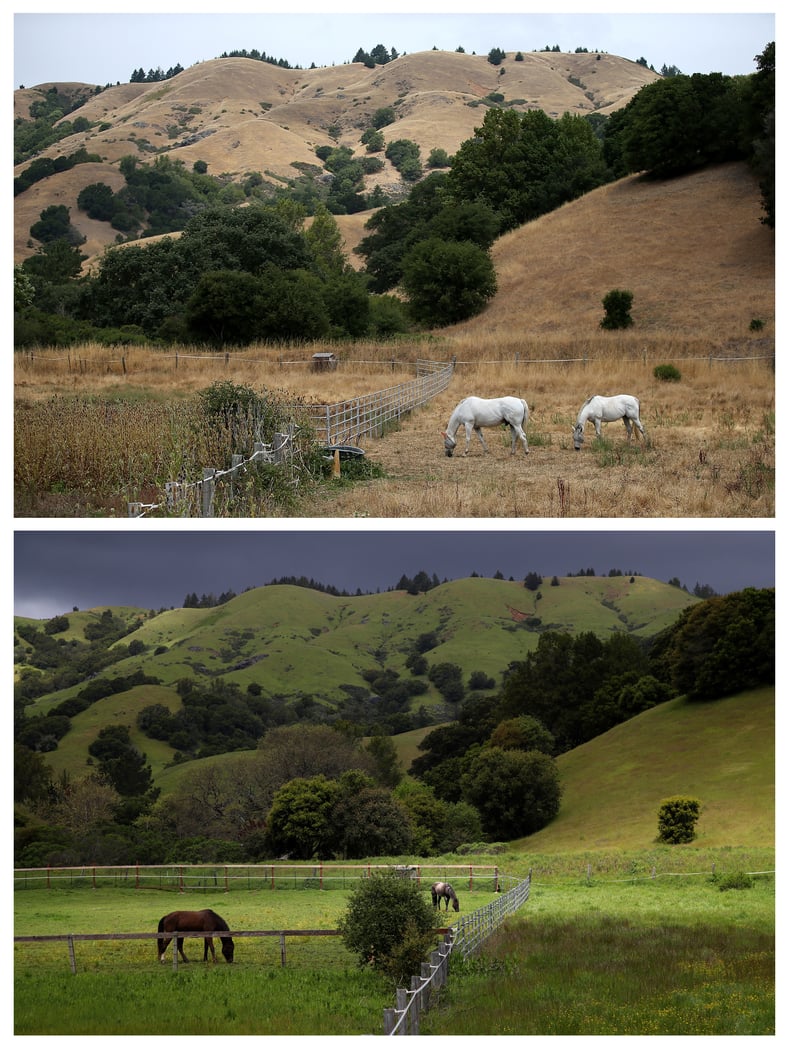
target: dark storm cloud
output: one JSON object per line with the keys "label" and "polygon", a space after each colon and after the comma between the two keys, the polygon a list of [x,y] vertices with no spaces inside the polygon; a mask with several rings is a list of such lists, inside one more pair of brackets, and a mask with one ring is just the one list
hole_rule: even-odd
{"label": "dark storm cloud", "polygon": [[45,618],[77,608],[122,605],[153,609],[181,606],[187,593],[218,595],[227,591],[239,592],[285,576],[303,576],[348,592],[385,590],[395,586],[402,575],[414,576],[421,569],[442,579],[500,574],[520,580],[532,570],[548,577],[593,568],[598,575],[613,569],[632,571],[664,581],[675,578],[691,589],[699,582],[722,592],[775,585],[774,536],[772,531],[515,529],[368,529],[229,530],[97,531],[20,531],[15,534],[14,567],[14,614]]}

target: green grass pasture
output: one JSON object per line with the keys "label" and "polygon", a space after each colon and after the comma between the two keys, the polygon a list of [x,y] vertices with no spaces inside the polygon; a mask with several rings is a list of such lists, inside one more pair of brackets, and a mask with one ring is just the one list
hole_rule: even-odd
{"label": "green grass pasture", "polygon": [[441,1004],[422,1019],[422,1035],[771,1035],[775,1027],[774,876],[756,876],[750,889],[721,891],[711,876],[687,875],[646,880],[534,882],[528,904],[489,940],[478,957],[467,962],[452,959],[450,979],[441,996]]}
{"label": "green grass pasture", "polygon": [[[618,852],[612,857],[584,855],[521,857],[521,871],[534,862],[534,885],[528,903],[469,963],[453,958],[450,981],[437,1006],[421,1019],[421,1034],[764,1035],[774,1029],[774,877],[771,851],[720,851],[713,874],[702,853],[658,858],[655,878],[642,853]],[[186,942],[189,965],[159,964],[154,941],[76,942],[77,974],[71,974],[66,943],[15,945],[15,1034],[381,1035],[384,1008],[395,1006],[394,984],[358,967],[337,936],[313,938],[286,937],[286,966],[282,968],[277,937],[237,939],[234,965],[203,963],[200,940]],[[234,930],[335,927],[346,906],[348,890],[232,891],[181,896],[165,891],[64,886],[18,892],[15,897],[15,934],[154,932],[160,916],[179,906],[216,908]],[[720,891],[719,881],[731,872],[753,873],[750,888]],[[488,891],[460,891],[461,916],[490,900]]]}
{"label": "green grass pasture", "polygon": [[[75,946],[77,973],[72,975],[66,942],[15,944],[15,1033],[19,1035],[224,1034],[233,1035],[382,1034],[384,1008],[395,1004],[395,985],[368,970],[362,970],[337,936],[308,937],[286,936],[286,966],[281,965],[280,940],[276,937],[235,939],[235,962],[230,968],[222,959],[217,942],[218,964],[204,963],[201,939],[185,940],[185,950],[190,962],[174,972],[170,945],[167,965],[158,962],[156,940],[76,941]],[[62,887],[19,891],[15,896],[15,935],[156,932],[158,918],[177,908],[214,908],[234,930],[334,929],[345,910],[349,890],[248,891],[182,896],[167,892],[109,887]],[[489,901],[491,893],[476,891],[464,893],[463,909],[470,912]]]}

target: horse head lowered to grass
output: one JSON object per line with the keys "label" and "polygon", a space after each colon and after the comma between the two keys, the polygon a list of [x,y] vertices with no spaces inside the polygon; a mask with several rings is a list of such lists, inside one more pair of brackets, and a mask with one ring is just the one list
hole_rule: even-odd
{"label": "horse head lowered to grass", "polygon": [[[175,911],[161,918],[158,924],[158,933],[177,933],[177,949],[184,962],[188,962],[183,949],[183,933],[199,933],[229,931],[229,927],[225,920],[211,909],[195,911]],[[220,935],[223,958],[229,963],[233,963],[234,945],[232,937]],[[204,936],[204,961],[206,961],[211,950],[213,963],[217,961],[212,937]],[[161,962],[165,962],[165,951],[170,943],[172,937],[157,939],[158,952]]]}
{"label": "horse head lowered to grass", "polygon": [[510,426],[512,438],[511,453],[515,453],[517,439],[522,442],[525,453],[529,451],[525,428],[529,414],[529,407],[524,399],[511,396],[489,399],[471,396],[466,398],[457,405],[451,416],[446,430],[442,432],[446,455],[452,457],[456,444],[456,434],[460,426],[464,426],[466,437],[464,456],[468,454],[470,445],[471,435],[475,431],[486,454],[488,448],[481,432],[481,427],[491,427],[503,424]]}
{"label": "horse head lowered to grass", "polygon": [[632,439],[633,424],[645,439],[645,430],[639,418],[639,400],[633,395],[622,394],[609,397],[597,395],[592,396],[583,403],[573,430],[573,446],[578,452],[584,440],[584,426],[587,421],[593,421],[597,438],[601,438],[601,424],[622,419],[626,429],[628,442]]}
{"label": "horse head lowered to grass", "polygon": [[448,883],[440,881],[435,883],[431,887],[431,891],[433,907],[436,909],[440,909],[440,901],[444,898],[446,906],[447,913],[450,901],[455,911],[458,912],[460,908],[458,898],[452,886]]}

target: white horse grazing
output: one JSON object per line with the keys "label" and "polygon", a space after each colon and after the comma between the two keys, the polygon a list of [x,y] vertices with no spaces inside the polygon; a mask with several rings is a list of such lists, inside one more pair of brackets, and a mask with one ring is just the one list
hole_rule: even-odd
{"label": "white horse grazing", "polygon": [[461,401],[453,411],[446,430],[442,432],[447,456],[452,457],[456,444],[455,436],[460,426],[464,426],[466,435],[465,456],[468,454],[472,432],[475,430],[486,454],[488,450],[480,428],[508,424],[511,429],[512,441],[511,453],[514,454],[518,437],[522,443],[526,454],[528,453],[528,444],[524,428],[528,420],[529,408],[525,400],[512,396],[490,399],[486,399],[470,396]]}
{"label": "white horse grazing", "polygon": [[622,419],[626,428],[628,441],[632,440],[632,425],[634,424],[645,440],[645,430],[639,418],[639,399],[630,395],[623,394],[610,397],[595,395],[586,400],[581,408],[573,432],[573,440],[575,451],[579,450],[584,441],[584,425],[589,419],[593,421],[597,438],[601,438],[601,424]]}

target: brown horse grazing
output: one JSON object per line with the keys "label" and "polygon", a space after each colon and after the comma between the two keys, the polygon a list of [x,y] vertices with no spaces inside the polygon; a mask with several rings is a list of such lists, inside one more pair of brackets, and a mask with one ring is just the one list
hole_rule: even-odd
{"label": "brown horse grazing", "polygon": [[[192,932],[196,933],[230,931],[226,921],[211,909],[195,911],[175,911],[161,918],[158,924],[158,932],[165,933],[177,932],[181,933]],[[223,956],[228,963],[233,963],[234,945],[231,936],[220,936]],[[213,963],[216,959],[213,937],[204,937],[204,961],[208,960],[208,952],[211,951]],[[158,953],[161,962],[165,964],[165,950],[172,940],[170,937],[157,939]],[[177,949],[184,962],[189,963],[183,950],[183,937],[180,933],[177,937]]]}
{"label": "brown horse grazing", "polygon": [[431,887],[432,902],[434,908],[440,909],[440,899],[445,899],[446,909],[447,913],[450,900],[455,911],[459,912],[460,907],[458,898],[453,888],[450,884],[443,882],[436,882]]}

